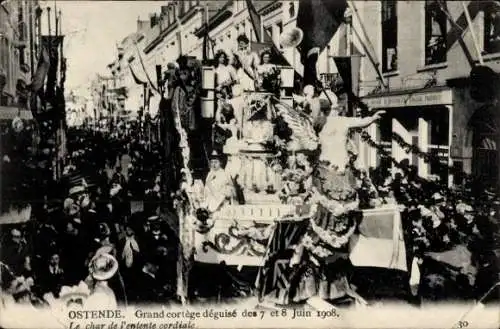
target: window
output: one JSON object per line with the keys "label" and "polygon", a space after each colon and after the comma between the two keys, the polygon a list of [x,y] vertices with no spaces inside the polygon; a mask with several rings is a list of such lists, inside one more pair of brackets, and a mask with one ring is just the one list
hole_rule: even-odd
{"label": "window", "polygon": [[382,68],[383,72],[389,72],[397,70],[397,36],[398,38],[397,29],[397,1],[393,0],[383,0],[382,3],[382,59],[383,63]]}
{"label": "window", "polygon": [[425,4],[425,64],[428,65],[436,64],[446,62],[446,42],[447,20],[446,15],[441,8],[438,1],[426,1]]}
{"label": "window", "polygon": [[175,16],[173,15],[175,15],[173,7],[170,7],[169,11],[168,20],[168,25],[174,24],[175,20]]}
{"label": "window", "polygon": [[484,53],[495,53],[500,52],[500,5],[491,4],[485,8],[484,15],[485,32],[484,37]]}
{"label": "window", "polygon": [[293,18],[295,15],[295,5],[293,1],[292,0],[289,4],[289,14],[290,18]]}

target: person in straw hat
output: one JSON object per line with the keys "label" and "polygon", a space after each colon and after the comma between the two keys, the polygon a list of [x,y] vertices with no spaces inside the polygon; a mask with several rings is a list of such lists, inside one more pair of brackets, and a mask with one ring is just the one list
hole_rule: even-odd
{"label": "person in straw hat", "polygon": [[222,160],[220,154],[214,151],[210,158],[210,170],[207,176],[205,184],[204,193],[206,206],[210,212],[215,211],[221,207],[231,195],[230,190],[231,184],[231,180],[229,176],[225,171],[222,166]]}
{"label": "person in straw hat", "polygon": [[117,306],[117,300],[114,291],[109,287],[108,282],[118,271],[118,261],[112,256],[105,253],[101,253],[92,258],[89,265],[89,271],[91,276],[94,281],[94,286],[92,292],[85,303],[85,307],[89,309],[115,309]]}

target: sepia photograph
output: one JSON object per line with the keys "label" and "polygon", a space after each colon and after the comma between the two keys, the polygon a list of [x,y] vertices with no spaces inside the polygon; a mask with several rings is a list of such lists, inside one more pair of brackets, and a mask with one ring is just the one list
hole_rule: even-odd
{"label": "sepia photograph", "polygon": [[500,1],[390,0],[184,0],[180,1],[0,0],[0,328],[141,329],[253,328],[500,328],[500,155]]}

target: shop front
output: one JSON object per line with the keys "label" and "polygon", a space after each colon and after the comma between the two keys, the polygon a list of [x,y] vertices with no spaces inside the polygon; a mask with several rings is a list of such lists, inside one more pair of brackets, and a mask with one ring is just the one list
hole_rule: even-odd
{"label": "shop front", "polygon": [[[417,168],[420,177],[427,177],[432,174],[451,181],[450,173],[448,167],[452,165],[450,154],[450,147],[452,136],[454,106],[452,89],[445,87],[434,87],[423,90],[410,90],[389,92],[365,96],[363,100],[372,110],[385,110],[386,112],[379,124],[370,126],[367,130],[373,140],[384,147],[385,151],[396,161],[406,161]],[[359,163],[366,168],[384,166],[390,167],[394,175],[398,170],[388,158],[381,156],[380,152],[363,142],[360,146]],[[422,156],[426,153],[430,156]]]}

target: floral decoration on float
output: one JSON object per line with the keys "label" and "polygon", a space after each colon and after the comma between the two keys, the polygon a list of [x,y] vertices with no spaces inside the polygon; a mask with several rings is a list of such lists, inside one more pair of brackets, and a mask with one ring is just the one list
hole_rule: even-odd
{"label": "floral decoration on float", "polygon": [[189,216],[192,223],[196,231],[197,232],[201,234],[205,234],[209,232],[214,226],[215,222],[211,214],[208,209],[204,208],[198,208],[195,212],[195,216]]}

